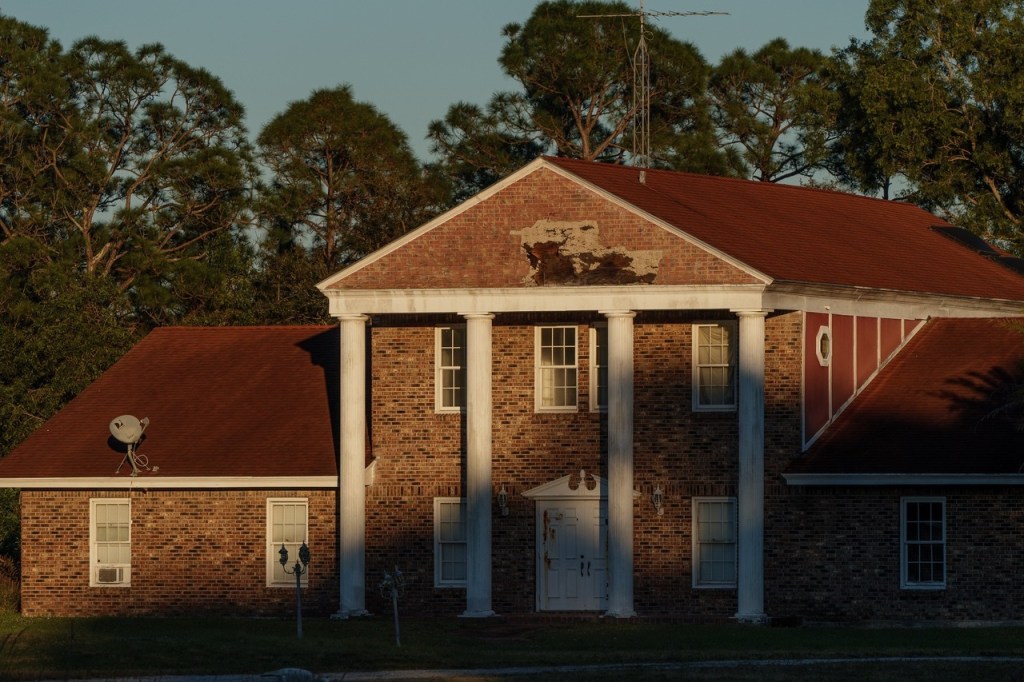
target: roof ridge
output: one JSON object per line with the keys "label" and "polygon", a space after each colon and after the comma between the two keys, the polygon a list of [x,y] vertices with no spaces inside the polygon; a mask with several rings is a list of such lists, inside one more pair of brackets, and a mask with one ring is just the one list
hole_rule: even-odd
{"label": "roof ridge", "polygon": [[186,332],[217,330],[254,331],[283,330],[306,330],[321,329],[325,330],[334,329],[336,325],[324,323],[326,324],[265,325],[168,325],[156,327],[149,333],[177,331]]}
{"label": "roof ridge", "polygon": [[[746,178],[742,178],[662,168],[642,168],[623,164],[592,161],[567,157],[543,156],[544,159],[558,165],[567,164],[571,165],[576,164],[619,169],[621,171],[632,170],[665,175],[685,176],[690,178],[733,183],[747,185],[754,187],[773,187],[811,192],[833,196],[840,196],[883,203],[888,206],[898,206],[923,211],[921,207],[907,201],[875,197],[842,190],[814,186],[786,184],[779,182],[767,182]],[[934,216],[936,221],[942,223],[949,223],[938,216]]]}

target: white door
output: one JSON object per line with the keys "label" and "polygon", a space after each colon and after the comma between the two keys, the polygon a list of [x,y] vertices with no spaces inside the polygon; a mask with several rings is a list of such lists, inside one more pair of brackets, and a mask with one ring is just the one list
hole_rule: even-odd
{"label": "white door", "polygon": [[538,504],[538,550],[540,554],[538,563],[539,605],[541,610],[563,611],[574,610],[602,610],[607,608],[607,521],[603,506],[598,499],[569,500],[547,500]]}

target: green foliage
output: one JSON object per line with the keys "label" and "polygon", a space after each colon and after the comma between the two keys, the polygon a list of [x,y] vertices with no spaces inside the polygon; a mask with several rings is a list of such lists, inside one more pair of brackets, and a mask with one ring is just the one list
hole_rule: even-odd
{"label": "green foliage", "polygon": [[974,230],[983,237],[1019,250],[1024,246],[1020,228],[1024,210],[1024,81],[1024,40],[1024,2],[1016,0],[872,0],[865,22],[875,36],[867,42],[853,41],[843,55],[846,60],[844,94],[852,106],[843,127],[846,138],[845,154],[853,170],[849,177],[863,189],[876,191],[882,182],[897,175],[905,179],[906,197]]}
{"label": "green foliage", "polygon": [[277,321],[322,321],[327,311],[315,283],[429,219],[443,199],[414,156],[403,133],[372,105],[356,101],[349,86],[314,91],[308,99],[294,103],[268,123],[258,137],[261,159],[273,177],[264,194],[259,209],[268,233],[261,254],[259,290],[270,296],[264,303],[267,314]]}
{"label": "green foliage", "polygon": [[791,48],[784,39],[778,37],[751,55],[741,48],[724,57],[714,70],[709,84],[709,92],[714,105],[714,118],[723,143],[739,151],[748,176],[756,180],[776,182],[796,177],[810,178],[823,169],[832,139],[835,94],[827,78],[829,59],[818,51],[805,48]]}
{"label": "green foliage", "polygon": [[[639,110],[633,66],[639,42],[639,24],[636,16],[607,16],[632,14],[636,11],[621,2],[555,0],[538,4],[525,24],[509,24],[503,31],[506,41],[498,62],[506,74],[520,84],[521,90],[496,93],[485,109],[465,103],[453,104],[444,119],[432,123],[428,132],[433,151],[442,158],[438,170],[450,178],[458,197],[467,196],[543,153],[589,160],[623,162],[632,159],[632,129]],[[654,164],[679,169],[720,173],[731,171],[730,157],[719,150],[711,124],[706,93],[707,65],[693,45],[676,41],[660,29],[648,27],[646,34],[650,63],[650,134]]]}

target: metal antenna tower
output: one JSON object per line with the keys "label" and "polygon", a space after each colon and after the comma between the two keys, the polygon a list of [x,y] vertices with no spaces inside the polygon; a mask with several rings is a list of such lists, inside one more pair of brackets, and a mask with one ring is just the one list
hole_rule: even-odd
{"label": "metal antenna tower", "polygon": [[649,168],[651,150],[650,143],[650,99],[651,95],[650,78],[650,62],[646,36],[646,17],[655,17],[728,15],[728,12],[708,11],[645,11],[644,0],[639,0],[639,8],[636,12],[593,15],[578,15],[579,18],[596,18],[635,17],[639,18],[639,37],[631,63],[633,75],[633,146],[632,153],[635,165],[641,168]]}

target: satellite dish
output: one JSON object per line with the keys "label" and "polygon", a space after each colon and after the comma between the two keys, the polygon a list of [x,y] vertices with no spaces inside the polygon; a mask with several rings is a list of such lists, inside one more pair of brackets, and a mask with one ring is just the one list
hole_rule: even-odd
{"label": "satellite dish", "polygon": [[149,423],[149,418],[138,419],[131,415],[121,415],[110,422],[109,429],[114,438],[127,445],[127,453],[115,473],[119,472],[125,461],[129,461],[132,467],[132,476],[138,476],[140,467],[148,469],[148,460],[144,455],[140,455],[135,452],[135,448],[141,440],[145,429]]}
{"label": "satellite dish", "polygon": [[138,443],[142,436],[144,430],[149,423],[148,417],[140,420],[131,415],[122,415],[111,421],[109,427],[112,435],[121,442],[130,445]]}

